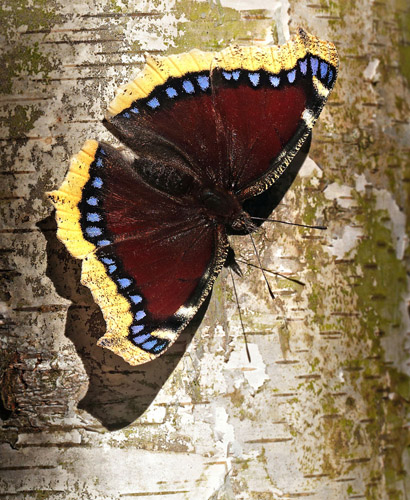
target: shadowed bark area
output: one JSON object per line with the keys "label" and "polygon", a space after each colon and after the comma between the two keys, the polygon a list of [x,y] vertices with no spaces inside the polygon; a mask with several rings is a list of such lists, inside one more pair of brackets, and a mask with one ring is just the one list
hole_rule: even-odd
{"label": "shadowed bark area", "polygon": [[[191,0],[66,2],[49,1],[29,6],[12,0],[1,11],[4,59],[0,88],[1,112],[1,277],[1,433],[0,498],[130,500],[136,497],[155,499],[405,499],[409,465],[407,434],[409,390],[408,249],[406,235],[410,178],[408,167],[409,118],[408,5],[400,0],[381,2],[279,2],[226,0],[216,4]],[[254,237],[264,268],[300,279],[305,286],[269,275],[275,299],[271,299],[258,270],[241,264],[244,278],[235,278],[251,356],[248,363],[229,271],[223,269],[210,299],[168,353],[149,364],[134,368],[95,344],[105,330],[104,320],[88,289],[80,284],[80,265],[56,238],[54,215],[43,194],[61,184],[70,160],[88,137],[117,143],[101,122],[116,87],[128,81],[143,64],[143,54],[169,54],[191,49],[216,50],[230,43],[281,42],[299,26],[336,44],[340,55],[340,75],[334,91],[314,130],[310,152],[296,180],[272,215],[277,219],[329,226],[325,232],[265,223]],[[251,241],[244,236],[231,236],[237,258],[256,264]],[[283,192],[255,208],[263,214],[265,203],[275,205]]]}

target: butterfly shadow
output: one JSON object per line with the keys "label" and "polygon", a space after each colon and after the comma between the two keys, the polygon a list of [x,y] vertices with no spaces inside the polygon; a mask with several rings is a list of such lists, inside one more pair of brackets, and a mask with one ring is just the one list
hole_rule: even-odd
{"label": "butterfly shadow", "polygon": [[131,366],[113,353],[98,346],[96,342],[105,333],[106,327],[100,308],[96,305],[88,288],[80,284],[81,268],[81,261],[72,257],[61,242],[56,238],[55,212],[36,224],[47,240],[47,267],[46,274],[52,281],[58,294],[72,302],[68,309],[65,330],[65,335],[73,344],[82,361],[89,380],[88,391],[78,404],[78,408],[83,409],[96,418],[109,430],[121,429],[136,420],[145,412],[175,368],[186,350],[201,322],[208,306],[209,298],[203,304],[197,314],[172,347],[162,356],[146,364],[135,367]]}

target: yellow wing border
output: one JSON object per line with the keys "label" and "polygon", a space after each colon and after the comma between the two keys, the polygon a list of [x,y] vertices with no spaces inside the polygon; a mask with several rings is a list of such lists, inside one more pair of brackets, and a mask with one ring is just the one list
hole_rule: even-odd
{"label": "yellow wing border", "polygon": [[[310,34],[300,27],[297,33],[289,41],[282,45],[262,46],[246,46],[232,45],[219,52],[207,52],[196,49],[186,53],[167,56],[146,56],[145,65],[133,80],[118,89],[116,97],[109,105],[107,115],[108,120],[112,117],[128,109],[137,101],[148,98],[157,88],[163,85],[171,78],[179,78],[191,73],[212,72],[210,71],[217,68],[227,71],[242,69],[248,71],[264,70],[273,75],[277,75],[283,71],[289,71],[295,68],[298,62],[302,60],[309,54],[331,64],[337,72],[339,60],[336,48],[332,42],[322,40],[315,36]],[[319,94],[327,97],[328,91],[319,80],[314,78],[314,84]]]}

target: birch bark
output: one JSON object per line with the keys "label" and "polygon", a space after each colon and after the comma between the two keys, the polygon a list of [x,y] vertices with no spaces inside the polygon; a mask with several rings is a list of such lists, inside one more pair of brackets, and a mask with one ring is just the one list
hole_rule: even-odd
{"label": "birch bark", "polygon": [[[161,0],[33,1],[10,0],[0,9],[4,55],[1,80],[1,269],[4,285],[1,295],[1,420],[0,498],[11,499],[188,499],[405,499],[409,459],[406,450],[409,391],[408,336],[408,249],[406,236],[410,176],[408,168],[409,120],[408,6],[403,0],[368,1],[226,0],[217,3],[188,0]],[[296,274],[307,286],[271,279],[277,300],[272,303],[259,273],[249,267],[238,287],[253,362],[248,363],[228,272],[221,272],[208,307],[163,359],[135,369],[94,344],[104,330],[104,321],[88,290],[79,284],[80,266],[56,239],[54,219],[43,193],[60,185],[71,157],[88,137],[114,142],[100,121],[116,87],[129,79],[143,63],[143,53],[164,54],[194,48],[221,48],[231,42],[282,42],[299,26],[336,43],[342,59],[337,86],[316,127],[309,159],[275,215],[279,218],[307,223],[322,222],[330,226],[325,235],[289,227],[265,227],[256,238],[264,266],[279,272]],[[253,259],[251,242],[239,237],[234,243],[238,253]]]}

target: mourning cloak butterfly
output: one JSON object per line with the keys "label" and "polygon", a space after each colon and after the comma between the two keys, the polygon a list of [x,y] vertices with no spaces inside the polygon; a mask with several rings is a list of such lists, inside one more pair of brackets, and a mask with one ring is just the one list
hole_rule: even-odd
{"label": "mourning cloak butterfly", "polygon": [[60,189],[48,194],[56,209],[57,235],[73,256],[83,260],[81,282],[89,287],[105,318],[107,330],[97,343],[115,352],[132,365],[142,364],[162,354],[192,318],[207,295],[227,257],[229,247],[227,230],[252,228],[252,221],[242,207],[243,203],[275,184],[280,186],[282,175],[308,136],[335,82],[338,66],[338,57],[334,45],[301,31],[284,46],[250,47],[231,46],[219,52],[192,51],[167,57],[147,58],[145,66],[135,79],[121,89],[108,109],[107,121],[111,130],[134,154],[130,158],[108,144],[89,140],[71,161],[69,171]]}

